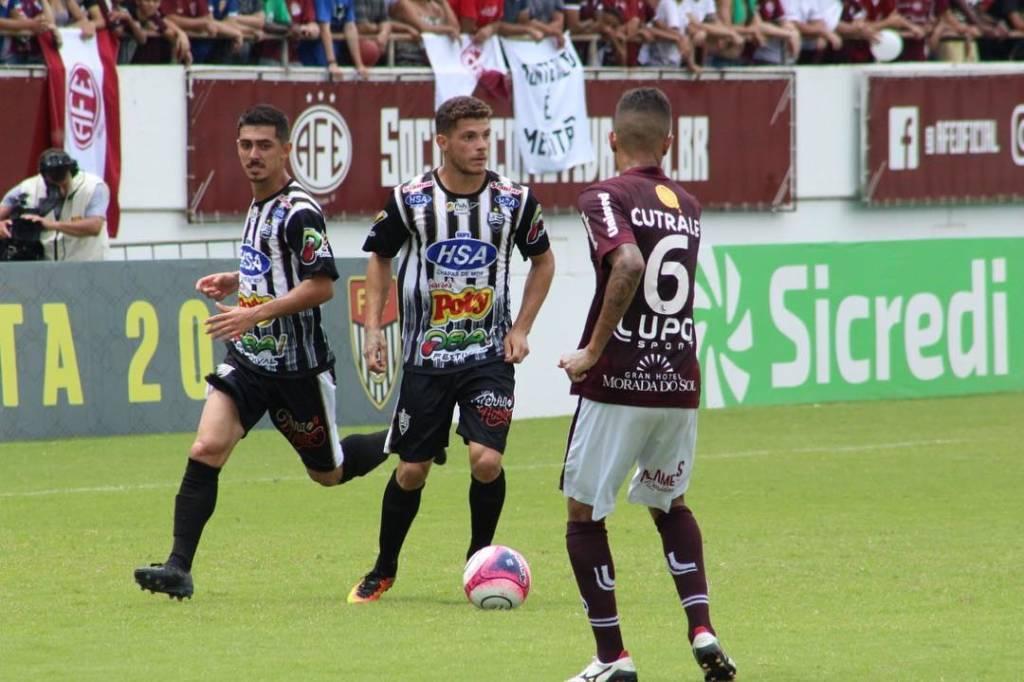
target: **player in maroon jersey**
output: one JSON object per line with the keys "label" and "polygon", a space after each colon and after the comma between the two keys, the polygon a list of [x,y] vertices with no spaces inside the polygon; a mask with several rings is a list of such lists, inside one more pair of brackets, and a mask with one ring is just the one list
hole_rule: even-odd
{"label": "player in maroon jersey", "polygon": [[737,668],[721,647],[711,624],[700,529],[684,499],[693,466],[700,387],[700,374],[692,316],[694,283],[701,232],[701,209],[697,200],[662,172],[661,161],[671,144],[672,109],[664,93],[654,87],[626,91],[618,103],[609,140],[619,175],[586,188],[577,202],[588,237],[596,276],[596,290],[578,350],[563,356],[559,364],[567,373],[580,400],[570,431],[561,487],[568,500],[567,551],[597,644],[597,657],[571,682],[636,681],[636,668],[623,645],[616,606],[614,566],[603,519],[614,509],[616,494],[632,468],[636,466],[629,489],[629,501],[648,506],[660,534],[667,565],[688,620],[687,634],[706,680],[732,680]]}

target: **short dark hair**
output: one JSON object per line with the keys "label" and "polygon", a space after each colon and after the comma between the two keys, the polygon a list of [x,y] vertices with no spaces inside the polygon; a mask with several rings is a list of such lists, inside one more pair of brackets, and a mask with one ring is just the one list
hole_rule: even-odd
{"label": "short dark hair", "polygon": [[288,142],[290,133],[290,124],[286,114],[273,106],[265,104],[258,104],[247,109],[240,117],[238,121],[238,132],[244,126],[274,126],[276,138],[283,143]]}
{"label": "short dark hair", "polygon": [[657,151],[672,131],[672,114],[671,105],[666,95],[660,89],[652,87],[630,89],[622,95],[617,105],[614,117],[613,128],[616,134],[617,143],[630,150],[644,150]]}
{"label": "short dark hair", "polygon": [[459,121],[463,119],[490,119],[493,114],[491,107],[481,100],[471,96],[458,96],[446,100],[438,109],[435,115],[435,133],[447,135],[454,129]]}

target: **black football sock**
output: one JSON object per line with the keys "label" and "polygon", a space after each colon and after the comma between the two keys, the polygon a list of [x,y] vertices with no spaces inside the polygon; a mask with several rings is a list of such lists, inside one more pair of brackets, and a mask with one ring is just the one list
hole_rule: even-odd
{"label": "black football sock", "polygon": [[353,434],[341,439],[341,446],[344,454],[343,473],[340,482],[345,483],[353,478],[363,476],[371,471],[387,459],[389,453],[385,452],[385,446],[388,430],[370,434]]}
{"label": "black football sock", "polygon": [[397,481],[396,470],[389,479],[382,500],[381,522],[379,538],[379,554],[373,571],[383,576],[394,577],[397,573],[398,559],[403,543],[419,509],[423,487],[410,491],[402,490]]}
{"label": "black football sock", "polygon": [[491,544],[493,539],[504,503],[506,492],[506,480],[503,468],[498,477],[489,483],[483,483],[472,476],[469,491],[469,501],[471,513],[471,540],[469,549],[467,553],[467,560],[478,550]]}
{"label": "black football sock", "polygon": [[187,572],[191,570],[193,559],[205,525],[213,513],[216,503],[220,470],[193,459],[189,459],[175,502],[174,521],[174,541],[172,550],[166,564],[178,567]]}
{"label": "black football sock", "polygon": [[566,545],[573,571],[595,639],[599,661],[610,663],[618,659],[624,648],[617,611],[615,592],[615,571],[604,521],[592,522],[567,522]]}
{"label": "black football sock", "polygon": [[688,632],[691,642],[697,628],[703,627],[714,634],[709,612],[708,588],[703,557],[702,536],[697,522],[688,506],[674,507],[657,518],[656,525],[660,534],[669,570],[672,575],[677,591],[688,620]]}

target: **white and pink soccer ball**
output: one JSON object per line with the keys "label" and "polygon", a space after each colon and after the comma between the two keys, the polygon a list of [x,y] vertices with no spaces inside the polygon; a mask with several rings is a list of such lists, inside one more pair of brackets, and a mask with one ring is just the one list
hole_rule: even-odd
{"label": "white and pink soccer ball", "polygon": [[529,566],[523,556],[518,552],[508,547],[500,545],[490,545],[476,552],[467,562],[463,577],[464,590],[470,602],[479,608],[487,610],[499,609],[504,610],[516,608],[524,602],[529,592],[531,584],[531,574]]}

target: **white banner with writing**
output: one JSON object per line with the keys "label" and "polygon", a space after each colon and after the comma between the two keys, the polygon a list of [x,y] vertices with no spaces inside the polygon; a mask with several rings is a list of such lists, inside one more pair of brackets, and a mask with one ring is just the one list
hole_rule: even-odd
{"label": "white banner with writing", "polygon": [[533,174],[561,171],[594,161],[594,153],[587,114],[582,64],[566,33],[563,47],[559,48],[552,38],[537,42],[502,38],[502,45],[512,73],[513,87],[513,104],[517,143],[524,169]]}
{"label": "white banner with writing", "polygon": [[481,79],[504,79],[507,69],[501,54],[498,38],[493,36],[481,44],[473,43],[471,35],[463,34],[457,42],[447,36],[435,33],[426,32],[421,35],[435,78],[435,111],[446,100],[456,96],[471,96]]}

